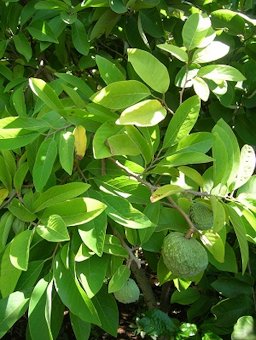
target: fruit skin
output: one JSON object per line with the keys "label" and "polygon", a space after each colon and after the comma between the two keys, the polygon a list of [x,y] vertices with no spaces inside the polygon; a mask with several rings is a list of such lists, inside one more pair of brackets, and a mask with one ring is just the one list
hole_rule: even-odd
{"label": "fruit skin", "polygon": [[207,253],[205,249],[200,243],[200,242],[193,238],[188,239],[184,237],[183,233],[175,232],[170,232],[165,238],[163,242],[162,253],[164,263],[169,270],[170,270],[172,274],[179,278],[190,278],[200,273],[205,270],[208,264],[208,257]]}
{"label": "fruit skin", "polygon": [[126,304],[135,302],[139,299],[140,291],[136,283],[133,279],[129,278],[122,288],[114,293],[115,298],[120,302]]}
{"label": "fruit skin", "polygon": [[213,224],[213,213],[211,209],[205,204],[201,202],[196,202],[191,205],[190,212],[189,211],[190,218],[196,228],[200,230],[207,230],[212,228]]}

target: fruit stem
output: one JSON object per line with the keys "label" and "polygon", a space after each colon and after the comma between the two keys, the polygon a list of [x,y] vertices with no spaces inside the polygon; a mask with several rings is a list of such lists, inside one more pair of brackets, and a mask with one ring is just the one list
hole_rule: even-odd
{"label": "fruit stem", "polygon": [[177,210],[180,214],[186,221],[189,227],[189,229],[184,237],[188,239],[192,237],[192,234],[196,231],[198,230],[196,228],[189,217],[176,203],[170,196],[166,198],[168,199],[168,200],[171,204],[173,208]]}

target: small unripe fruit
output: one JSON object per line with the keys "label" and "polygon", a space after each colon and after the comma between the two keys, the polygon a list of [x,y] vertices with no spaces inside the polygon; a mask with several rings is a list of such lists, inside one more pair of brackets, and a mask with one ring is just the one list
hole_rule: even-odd
{"label": "small unripe fruit", "polygon": [[133,279],[129,278],[122,288],[114,293],[115,298],[120,302],[126,304],[135,302],[139,299],[140,291],[136,283]]}
{"label": "small unripe fruit", "polygon": [[207,253],[205,249],[200,242],[193,238],[188,239],[184,237],[183,233],[176,232],[172,232],[166,236],[163,243],[162,252],[163,261],[172,274],[179,278],[190,278],[197,275],[205,270],[208,264],[208,257]]}
{"label": "small unripe fruit", "polygon": [[191,205],[191,206],[189,214],[191,220],[197,229],[201,230],[205,230],[210,229],[213,227],[213,213],[211,209],[205,204],[201,202],[196,202]]}

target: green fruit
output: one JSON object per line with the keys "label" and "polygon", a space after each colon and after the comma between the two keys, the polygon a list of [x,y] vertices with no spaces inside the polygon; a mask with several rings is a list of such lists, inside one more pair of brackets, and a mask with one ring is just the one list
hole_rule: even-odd
{"label": "green fruit", "polygon": [[176,232],[172,232],[166,236],[163,243],[162,252],[163,260],[166,266],[171,272],[174,276],[181,278],[189,278],[195,276],[205,270],[208,264],[208,257],[207,253],[205,249],[200,242],[193,238],[188,239],[184,237],[183,233]]}
{"label": "green fruit", "polygon": [[201,202],[197,202],[193,203],[190,209],[190,218],[193,223],[197,229],[202,230],[206,230],[212,228],[213,224],[213,213],[211,209],[205,204]]}
{"label": "green fruit", "polygon": [[116,299],[120,302],[125,304],[130,303],[136,302],[139,299],[140,291],[136,283],[133,279],[129,278],[128,280],[120,290],[115,292],[114,295]]}

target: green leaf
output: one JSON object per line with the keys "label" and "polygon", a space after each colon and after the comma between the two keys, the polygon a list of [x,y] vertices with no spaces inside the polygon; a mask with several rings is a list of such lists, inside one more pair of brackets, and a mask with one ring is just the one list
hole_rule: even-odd
{"label": "green leaf", "polygon": [[151,197],[150,198],[151,202],[154,203],[162,199],[163,198],[182,192],[184,189],[180,187],[177,185],[168,184],[160,187],[152,193]]}
{"label": "green leaf", "polygon": [[70,239],[66,224],[65,223],[62,218],[58,215],[51,215],[49,217],[46,225],[41,225],[39,224],[36,228],[37,233],[43,238],[50,242],[62,242],[67,241]]}
{"label": "green leaf", "polygon": [[112,235],[106,234],[104,246],[104,253],[110,254],[115,256],[126,257],[128,256],[128,253],[126,249],[122,246],[120,241],[116,236]]}
{"label": "green leaf", "polygon": [[207,230],[204,234],[200,236],[202,242],[204,245],[217,261],[223,263],[225,258],[225,242],[218,233],[216,233]]}
{"label": "green leaf", "polygon": [[210,65],[200,68],[197,74],[200,77],[208,79],[212,79],[220,81],[221,80],[234,81],[238,82],[239,81],[243,81],[246,79],[242,73],[233,67],[228,65]]}
{"label": "green leaf", "polygon": [[89,43],[87,33],[85,29],[84,25],[81,21],[77,19],[72,25],[71,34],[72,32],[72,41],[76,50],[80,53],[84,55],[88,55],[90,46]]}
{"label": "green leaf", "polygon": [[60,163],[62,168],[70,175],[72,174],[74,162],[74,141],[75,141],[73,133],[69,131],[62,131],[60,134],[58,147],[59,157]]}
{"label": "green leaf", "polygon": [[15,35],[13,38],[16,50],[26,58],[27,62],[29,62],[32,57],[32,50],[30,42],[28,40],[25,35],[21,32],[18,33],[20,34]]}
{"label": "green leaf", "polygon": [[212,228],[215,233],[218,233],[225,225],[226,221],[226,217],[225,210],[223,205],[215,196],[211,196],[210,199],[212,209],[213,213],[213,226]]}
{"label": "green leaf", "polygon": [[57,292],[60,298],[70,311],[81,319],[86,322],[92,323],[100,325],[100,322],[98,314],[93,304],[79,284],[76,278],[69,269],[66,269],[61,260],[59,252],[55,257],[54,262],[53,272],[54,278],[54,284]]}
{"label": "green leaf", "polygon": [[242,273],[244,274],[245,270],[246,270],[249,258],[249,254],[248,243],[246,237],[246,229],[244,224],[242,218],[241,219],[242,214],[238,207],[232,204],[233,205],[230,204],[226,205],[226,206],[228,210],[230,220],[232,224],[236,234],[240,249],[242,262]]}
{"label": "green leaf", "polygon": [[190,167],[185,166],[181,166],[177,169],[184,174],[185,174],[185,176],[189,178],[194,182],[200,187],[203,187],[204,182],[203,178],[198,171]]}
{"label": "green leaf", "polygon": [[140,151],[136,144],[134,143],[126,133],[120,133],[109,137],[106,141],[106,143],[110,149],[111,155],[125,155],[136,156],[140,154]]}
{"label": "green leaf", "polygon": [[29,254],[30,246],[32,239],[33,235],[33,231],[31,230],[26,230],[15,236],[11,242],[10,247],[10,253],[9,251],[10,260],[13,266],[18,269],[25,271],[28,269]]}
{"label": "green leaf", "polygon": [[211,16],[213,24],[216,28],[226,28],[228,29],[228,33],[234,35],[243,34],[244,32],[245,27],[245,23],[243,19],[239,16],[239,13],[233,11],[228,9],[219,9],[215,11],[212,11]]}
{"label": "green leaf", "polygon": [[39,20],[35,20],[37,21],[33,21],[27,28],[27,29],[33,38],[42,42],[58,43],[58,41],[54,33],[47,22],[45,21]]}
{"label": "green leaf", "polygon": [[178,291],[177,289],[172,295],[171,298],[171,303],[177,303],[181,305],[188,305],[193,303],[199,299],[200,299],[200,295],[199,291],[195,288],[192,288],[190,287],[185,290]]}
{"label": "green leaf", "polygon": [[11,169],[8,168],[8,163],[7,165],[4,158],[1,154],[0,156],[0,180],[6,188],[7,188],[10,192],[12,188],[12,178],[10,172]]}
{"label": "green leaf", "polygon": [[195,13],[191,15],[190,15],[186,22],[185,23],[182,30],[182,36],[184,45],[187,49],[188,50],[192,50],[197,47],[198,48],[207,46],[214,38],[215,36],[214,32],[212,32],[211,27],[211,22],[209,18],[206,14]]}
{"label": "green leaf", "polygon": [[21,189],[26,176],[29,169],[28,164],[29,163],[25,162],[21,164],[20,164],[18,168],[15,173],[13,180],[13,184],[15,188],[15,189],[19,194],[21,191]]}
{"label": "green leaf", "polygon": [[177,46],[166,43],[165,44],[161,44],[157,45],[157,47],[169,53],[176,58],[183,62],[187,63],[188,61],[188,55],[186,51],[184,49]]}
{"label": "green leaf", "polygon": [[26,311],[28,307],[30,297],[28,292],[17,291],[0,300],[0,337],[2,338],[11,328],[15,323],[17,321],[21,318]]}
{"label": "green leaf", "polygon": [[33,203],[33,211],[37,212],[42,210],[46,208],[73,198],[79,196],[88,190],[90,186],[89,184],[81,182],[71,182],[73,183],[68,183],[61,185],[53,186],[44,192],[39,194],[36,199]]}
{"label": "green leaf", "polygon": [[64,108],[60,100],[55,92],[50,85],[45,82],[44,80],[37,78],[30,78],[29,80],[29,84],[31,89],[35,95],[41,99],[47,106],[53,110],[55,110],[64,109]]}
{"label": "green leaf", "polygon": [[255,319],[251,316],[247,315],[249,316],[243,316],[239,318],[234,326],[233,333],[232,331],[231,338],[233,340],[247,339],[249,340],[249,339],[253,340],[255,337],[256,332]]}
{"label": "green leaf", "polygon": [[242,186],[243,185],[250,179],[254,172],[256,162],[256,158],[254,150],[252,146],[246,144],[242,147],[241,152],[239,166],[235,181],[234,190]]}
{"label": "green leaf", "polygon": [[103,202],[107,205],[106,212],[108,216],[116,222],[126,227],[131,228],[137,229],[153,227],[154,225],[143,213],[133,207],[128,201],[123,198],[102,193],[101,195]]}
{"label": "green leaf", "polygon": [[212,150],[213,155],[214,159],[213,177],[215,185],[221,183],[224,185],[233,185],[237,172],[239,166],[240,152],[238,142],[234,133],[230,126],[222,119],[220,119],[212,130],[214,138]]}
{"label": "green leaf", "polygon": [[27,109],[26,106],[24,91],[24,90],[23,86],[18,87],[20,88],[16,88],[12,95],[12,99],[13,105],[16,111],[19,116],[26,116]]}
{"label": "green leaf", "polygon": [[99,91],[90,98],[93,102],[101,105],[107,108],[117,110],[125,108],[130,106],[149,96],[150,95],[150,91],[147,86],[140,82],[136,80],[128,80],[124,81],[120,81],[112,83],[108,85]]}
{"label": "green leaf", "polygon": [[236,256],[234,251],[231,246],[227,243],[225,245],[225,258],[223,263],[218,262],[209,252],[208,254],[209,262],[215,267],[219,270],[222,271],[226,272],[237,273],[238,272]]}
{"label": "green leaf", "polygon": [[112,194],[113,195],[120,196],[128,200],[130,203],[141,204],[149,203],[150,190],[145,186],[136,180],[127,176],[123,175],[121,176],[117,176],[113,178],[112,176],[97,176],[99,177],[94,179],[96,183],[101,190]]}
{"label": "green leaf", "polygon": [[65,82],[73,86],[73,87],[78,89],[79,93],[81,92],[86,99],[88,99],[94,92],[83,79],[80,78],[68,73],[58,73],[58,72],[54,74],[64,82]]}
{"label": "green leaf", "polygon": [[54,163],[57,155],[57,145],[55,140],[50,138],[49,139],[45,139],[41,144],[38,150],[32,173],[34,183],[35,187],[38,192],[41,192],[45,186],[52,172]]}
{"label": "green leaf", "polygon": [[99,55],[97,55],[95,59],[100,73],[101,77],[108,86],[111,83],[125,80],[125,76],[116,65],[115,63]]}
{"label": "green leaf", "polygon": [[148,52],[140,49],[131,48],[127,50],[128,54],[128,60],[132,65],[134,69],[141,79],[154,90],[161,93],[165,93],[169,88],[170,80],[168,71],[165,65],[161,63],[158,59]]}
{"label": "green leaf", "polygon": [[82,262],[76,263],[76,272],[77,276],[89,298],[91,298],[97,294],[101,288],[104,283],[105,278],[109,264],[109,258],[106,254],[102,257],[98,257],[96,254],[88,259]]}
{"label": "green leaf", "polygon": [[8,207],[8,210],[15,216],[22,221],[27,222],[31,222],[35,220],[38,217],[34,214],[28,209],[16,198],[13,198],[11,202]]}
{"label": "green leaf", "polygon": [[132,125],[144,127],[157,125],[159,123],[164,119],[167,113],[166,109],[164,108],[158,100],[145,100],[138,103],[124,110],[121,114],[119,118],[116,122],[116,124],[123,125]]}
{"label": "green leaf", "polygon": [[39,133],[19,128],[8,128],[6,129],[0,128],[0,148],[3,149],[14,150],[21,147],[25,146],[30,143],[34,141],[39,135]]}
{"label": "green leaf", "polygon": [[70,317],[71,325],[74,333],[77,340],[88,340],[91,332],[91,324],[87,322],[84,321],[74,314],[73,313],[69,313]]}
{"label": "green leaf", "polygon": [[194,77],[192,81],[194,90],[196,94],[200,97],[200,99],[206,102],[208,99],[210,94],[210,90],[207,84],[203,79],[199,77]]}
{"label": "green leaf", "polygon": [[106,122],[101,125],[97,130],[93,139],[93,148],[94,158],[99,159],[107,158],[112,156],[111,152],[109,148],[106,144],[107,139],[110,137],[119,133],[123,130],[123,127],[118,126],[113,122],[106,121]]}
{"label": "green leaf", "polygon": [[102,213],[106,208],[105,204],[97,200],[90,198],[85,197],[81,198],[76,198],[68,200],[64,202],[58,203],[45,209],[41,217],[41,221],[45,221],[52,215],[60,215],[64,221],[67,226],[79,225],[90,221]]}
{"label": "green leaf", "polygon": [[49,278],[43,278],[39,280],[33,290],[30,300],[29,304],[28,317],[29,328],[30,334],[32,338],[38,338],[38,340],[53,340],[53,336],[52,334],[50,321],[51,321],[52,298],[51,293],[52,295],[52,289],[53,281],[49,282]]}
{"label": "green leaf", "polygon": [[180,165],[200,164],[214,161],[212,160],[214,159],[210,157],[201,152],[191,152],[187,151],[185,152],[179,152],[167,157],[163,160],[159,162],[155,168],[151,171],[149,172],[153,173],[157,173],[162,174],[167,172],[168,174],[168,169],[170,169],[173,167],[182,166]]}
{"label": "green leaf", "polygon": [[202,49],[198,49],[194,52],[192,60],[193,63],[200,63],[198,64],[211,62],[213,61],[221,58],[228,54],[230,47],[227,45],[221,42],[217,41],[213,41],[206,47]]}
{"label": "green leaf", "polygon": [[116,13],[120,14],[124,13],[128,11],[127,7],[124,5],[122,0],[113,0],[109,1],[110,3],[110,8]]}
{"label": "green leaf", "polygon": [[121,289],[127,281],[130,276],[131,272],[129,268],[125,265],[120,265],[122,266],[119,266],[111,278],[108,285],[108,293],[112,293],[117,291]]}
{"label": "green leaf", "polygon": [[83,225],[78,227],[78,231],[81,238],[85,245],[99,256],[102,256],[104,248],[105,237],[107,228],[107,216],[104,212],[92,220]]}
{"label": "green leaf", "polygon": [[22,271],[13,266],[10,260],[10,242],[5,249],[1,259],[0,274],[0,287],[2,298],[6,297],[10,294],[14,292],[16,286]]}
{"label": "green leaf", "polygon": [[92,300],[98,313],[101,322],[101,326],[100,327],[105,331],[111,335],[116,338],[119,321],[119,313],[117,304],[115,299],[112,294],[108,294],[105,284],[100,291]]}
{"label": "green leaf", "polygon": [[199,114],[200,108],[200,100],[198,96],[193,96],[188,99],[181,104],[175,113],[169,124],[165,134],[163,145],[164,148],[171,146],[177,143],[180,139],[188,134],[192,129],[197,120]]}
{"label": "green leaf", "polygon": [[141,154],[145,161],[145,164],[147,164],[151,162],[153,158],[153,149],[152,147],[146,139],[141,132],[141,130],[131,125],[127,125],[125,128],[126,131],[128,135],[131,139],[137,146],[139,149]]}

